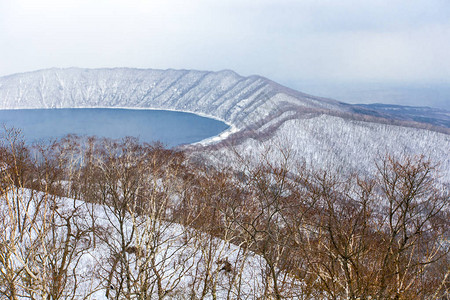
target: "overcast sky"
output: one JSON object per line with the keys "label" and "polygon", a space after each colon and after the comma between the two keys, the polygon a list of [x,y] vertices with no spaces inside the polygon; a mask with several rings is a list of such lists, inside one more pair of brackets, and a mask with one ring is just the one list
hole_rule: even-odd
{"label": "overcast sky", "polygon": [[433,84],[450,85],[450,0],[444,0],[251,0],[13,0],[0,0],[0,75],[53,67],[121,67],[193,69],[210,70],[232,69],[243,75],[259,74],[292,87],[297,87],[306,82],[347,82],[376,82]]}

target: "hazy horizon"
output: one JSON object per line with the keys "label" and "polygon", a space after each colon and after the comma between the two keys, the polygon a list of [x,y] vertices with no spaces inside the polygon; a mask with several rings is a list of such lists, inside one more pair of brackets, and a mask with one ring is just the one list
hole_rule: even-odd
{"label": "hazy horizon", "polygon": [[377,102],[450,108],[450,18],[450,2],[443,0],[417,1],[395,0],[360,1],[352,0],[335,1],[327,0],[263,0],[259,1],[243,0],[214,1],[208,0],[183,1],[179,0],[154,1],[134,0],[91,1],[85,0],[42,0],[38,2],[28,0],[0,1],[0,56],[0,76],[55,67],[79,67],[84,68],[121,67],[167,69],[190,69],[215,71],[230,69],[244,76],[257,74],[297,90],[347,102]]}

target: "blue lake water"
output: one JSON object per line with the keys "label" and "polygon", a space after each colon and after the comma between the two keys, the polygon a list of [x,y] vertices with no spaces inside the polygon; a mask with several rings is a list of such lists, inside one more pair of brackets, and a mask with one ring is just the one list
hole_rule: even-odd
{"label": "blue lake water", "polygon": [[60,138],[68,134],[72,134],[113,138],[115,139],[130,136],[138,137],[141,142],[148,142],[159,141],[168,147],[197,142],[219,134],[230,127],[223,122],[189,113],[160,110],[105,109],[101,108],[90,108],[88,109],[35,109],[13,110],[0,110],[0,124],[4,124],[9,128],[13,127],[22,129],[23,134],[27,143],[38,141],[48,141],[49,139]]}

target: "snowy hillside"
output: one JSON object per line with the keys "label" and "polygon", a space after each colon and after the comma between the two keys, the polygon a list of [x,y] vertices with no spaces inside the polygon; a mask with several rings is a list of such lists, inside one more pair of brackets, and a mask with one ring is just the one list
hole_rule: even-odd
{"label": "snowy hillside", "polygon": [[[288,153],[291,163],[305,163],[310,166],[347,173],[356,172],[366,175],[374,174],[376,170],[376,162],[387,154],[400,158],[404,155],[423,155],[440,164],[439,169],[442,175],[442,181],[448,183],[450,179],[450,161],[449,157],[450,141],[450,136],[442,133],[421,129],[350,120],[323,114],[319,116],[310,118],[300,118],[285,121],[278,129],[275,134],[268,139],[259,140],[255,138],[246,138],[233,147],[240,153],[244,153],[253,157],[257,160],[261,157],[261,153],[267,155],[273,160],[283,160]],[[233,155],[226,148],[211,151],[218,161],[222,161],[227,154],[232,161]]]}
{"label": "snowy hillside", "polygon": [[[27,299],[32,295],[45,299],[55,295],[54,288],[55,282],[51,280],[55,268],[68,273],[58,292],[61,299],[117,299],[116,292],[121,282],[111,275],[115,272],[127,273],[121,269],[123,262],[114,261],[114,255],[120,254],[121,238],[125,238],[130,246],[124,255],[130,275],[137,282],[142,285],[143,269],[149,281],[145,294],[151,299],[161,298],[178,299],[199,298],[201,294],[203,299],[226,298],[253,299],[261,297],[264,290],[263,282],[265,263],[259,255],[191,228],[187,228],[175,223],[161,223],[149,216],[140,216],[128,213],[121,219],[115,214],[113,208],[101,205],[95,205],[66,198],[54,197],[26,189],[18,189],[6,195],[0,195],[0,215],[5,221],[12,208],[7,206],[5,200],[26,205],[27,212],[20,208],[20,216],[25,222],[28,232],[9,230],[0,233],[0,246],[4,246],[6,240],[14,241],[14,247],[9,245],[2,249],[10,255],[0,256],[0,295],[9,295],[12,291],[1,279],[10,274],[23,272],[27,275],[29,265],[41,278],[24,284],[17,284],[16,295],[20,299]],[[52,203],[52,207],[36,211],[36,207],[42,206],[42,201]],[[296,280],[286,280],[286,284],[300,285]],[[9,222],[2,222],[2,226],[13,224],[14,218]],[[41,245],[39,240],[44,240],[48,245]],[[48,222],[52,223],[51,229],[47,229]],[[40,257],[34,257],[35,253],[41,253]],[[145,256],[138,251],[146,251]],[[35,291],[30,288],[34,283]],[[57,205],[57,212],[52,211]],[[293,295],[286,298],[294,299]],[[138,288],[132,290],[138,293]]]}
{"label": "snowy hillside", "polygon": [[243,77],[229,70],[214,72],[182,70],[118,69],[85,69],[71,68],[69,69],[52,69],[13,75],[0,78],[0,109],[24,108],[126,107],[131,108],[154,108],[187,111],[220,119],[232,125],[234,135],[224,135],[225,141],[222,145],[233,143],[244,149],[257,149],[266,148],[278,139],[289,140],[296,160],[303,160],[309,163],[324,167],[330,164],[352,171],[368,171],[376,156],[388,151],[397,154],[427,155],[433,160],[441,163],[448,182],[450,166],[448,151],[450,147],[449,128],[440,128],[429,131],[430,125],[400,121],[377,116],[372,108],[359,107],[327,99],[307,95],[282,86],[265,78],[257,76]]}

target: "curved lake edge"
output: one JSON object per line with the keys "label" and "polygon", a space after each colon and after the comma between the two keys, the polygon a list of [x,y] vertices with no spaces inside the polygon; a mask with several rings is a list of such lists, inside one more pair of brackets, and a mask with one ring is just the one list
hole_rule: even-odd
{"label": "curved lake edge", "polygon": [[[140,107],[119,106],[109,107],[111,106],[78,106],[74,107],[27,107],[1,108],[0,111],[15,110],[41,110],[39,109],[47,110],[70,109],[111,109],[134,110],[140,110],[163,111],[167,111],[185,113],[195,115],[201,117],[212,119],[224,123],[229,128],[221,132],[217,135],[209,137],[197,142],[184,145],[195,145],[206,146],[221,142],[226,139],[231,135],[239,131],[239,129],[233,124],[225,120],[215,116],[208,114],[186,110],[167,108]],[[176,147],[184,146],[180,145]]]}

